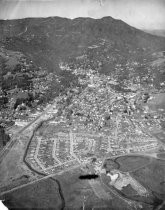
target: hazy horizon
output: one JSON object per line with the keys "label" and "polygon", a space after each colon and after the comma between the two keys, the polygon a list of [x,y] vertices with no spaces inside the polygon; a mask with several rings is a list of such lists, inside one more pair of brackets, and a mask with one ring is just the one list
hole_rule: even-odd
{"label": "hazy horizon", "polygon": [[137,28],[150,30],[161,29],[165,29],[165,0],[145,0],[141,1],[135,0],[68,0],[47,0],[49,1],[43,0],[0,0],[0,19],[18,19],[30,17],[47,17],[56,16],[69,18],[73,19],[79,17],[89,17],[97,19],[107,16],[110,16],[116,19],[120,19],[128,24]]}

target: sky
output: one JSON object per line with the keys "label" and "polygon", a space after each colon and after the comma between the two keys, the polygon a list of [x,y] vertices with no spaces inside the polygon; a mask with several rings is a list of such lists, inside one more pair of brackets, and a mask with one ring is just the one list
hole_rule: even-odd
{"label": "sky", "polygon": [[165,0],[0,0],[0,19],[13,19],[29,17],[41,17],[58,16],[70,18],[82,17],[86,17],[99,18],[106,16],[110,16],[117,19],[120,19],[133,26],[137,28],[144,29],[165,29]]}

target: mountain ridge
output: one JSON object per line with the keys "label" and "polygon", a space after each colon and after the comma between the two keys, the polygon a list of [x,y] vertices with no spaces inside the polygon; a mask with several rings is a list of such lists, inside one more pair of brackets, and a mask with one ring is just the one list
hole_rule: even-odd
{"label": "mountain ridge", "polygon": [[109,16],[100,19],[86,18],[81,18],[71,19],[58,17],[38,18],[29,18],[14,20],[4,20],[2,24],[0,21],[0,34],[1,45],[10,50],[15,50],[20,51],[31,57],[37,64],[44,68],[46,68],[50,71],[53,71],[53,66],[57,66],[55,67],[58,68],[58,62],[61,58],[63,59],[77,55],[82,55],[84,50],[90,45],[95,42],[99,39],[104,39],[112,43],[118,47],[122,51],[127,48],[131,49],[138,48],[148,48],[152,51],[164,49],[165,38],[159,38],[153,35],[150,35],[140,30],[135,28],[120,20],[117,20]]}
{"label": "mountain ridge", "polygon": [[[129,209],[133,207],[137,209],[152,209],[158,206],[163,202],[162,185],[164,178],[163,164],[159,166],[159,179],[154,179],[158,175],[154,173],[157,162],[146,164],[151,156],[145,161],[140,157],[131,158],[133,153],[137,154],[160,150],[157,142],[161,142],[161,152],[165,150],[163,145],[164,133],[161,129],[165,123],[165,109],[164,105],[165,97],[165,38],[154,36],[134,28],[120,20],[115,20],[109,16],[99,19],[79,18],[72,20],[56,17],[52,18],[17,20],[8,22],[2,21],[0,25],[0,38],[1,42],[0,51],[0,124],[4,125],[2,129],[11,134],[11,140],[3,150],[0,158],[1,165],[0,176],[1,194],[5,195],[6,205],[34,208],[34,207],[49,208],[56,206],[58,199],[54,198],[56,186],[51,189],[48,184],[49,180],[44,180],[44,187],[38,180],[43,175],[53,174],[59,178],[58,188],[65,208],[81,209],[81,199],[84,192],[84,183],[79,183],[79,178],[82,173],[88,174],[92,172],[106,176],[112,169],[117,169],[129,186],[126,190],[120,189],[102,177],[103,185],[98,178],[97,183],[91,182],[88,188],[95,190],[83,195],[90,196],[89,210],[96,207],[100,202],[115,209]],[[115,194],[111,203],[107,189],[112,184],[113,189],[120,195],[119,201]],[[122,160],[121,167],[116,167],[115,159],[130,156],[131,162]],[[135,172],[137,182],[132,184],[132,177],[124,174],[127,170]],[[129,198],[130,205],[120,203],[121,199]],[[79,171],[72,168],[78,163],[82,166]],[[2,148],[9,139],[0,139]],[[95,193],[100,187],[101,196]],[[141,180],[145,180],[142,185],[137,185]],[[29,185],[26,189],[21,187],[25,184]],[[145,194],[141,194],[144,184]],[[13,190],[20,188],[18,194]],[[126,169],[123,173],[122,167]],[[73,173],[68,171],[73,169]],[[33,181],[37,181],[37,186]],[[14,193],[10,193],[11,188]],[[155,185],[151,184],[156,181]]]}

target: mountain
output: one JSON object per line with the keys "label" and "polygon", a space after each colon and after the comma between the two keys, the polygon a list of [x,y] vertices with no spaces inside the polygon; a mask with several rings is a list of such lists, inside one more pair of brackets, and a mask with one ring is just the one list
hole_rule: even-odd
{"label": "mountain", "polygon": [[130,80],[130,77],[140,77],[141,82],[150,72],[156,72],[154,83],[155,86],[160,88],[160,83],[164,81],[164,58],[161,54],[165,49],[165,38],[151,35],[128,25],[123,21],[114,19],[111,17],[104,17],[100,19],[84,18],[69,19],[58,17],[50,17],[48,18],[30,18],[15,20],[0,20],[0,89],[0,107],[4,110],[1,114],[1,119],[10,120],[28,115],[29,110],[35,109],[39,106],[47,103],[70,87],[77,86],[80,79],[78,75],[73,75],[71,71],[67,71],[67,67],[72,70],[80,68],[84,69],[91,69],[103,74],[114,76],[118,78],[120,85],[117,89],[121,89],[125,79]]}
{"label": "mountain", "polygon": [[[83,18],[70,19],[57,17],[47,18],[29,18],[17,20],[0,20],[0,135],[0,149],[7,144],[0,154],[0,199],[4,201],[9,208],[41,209],[94,209],[95,207],[107,209],[111,206],[114,210],[125,209],[144,209],[148,210],[161,208],[164,203],[164,192],[162,187],[164,180],[164,151],[165,105],[165,38],[152,35],[132,27],[122,21],[107,17],[99,19]],[[82,176],[89,180],[83,181]],[[109,178],[115,176],[114,181]]]}
{"label": "mountain", "polygon": [[164,37],[165,37],[165,30],[160,30],[162,29],[158,30],[144,30],[144,31],[153,35]]}
{"label": "mountain", "polygon": [[131,51],[137,49],[142,49],[146,48],[147,50],[152,51],[164,49],[164,38],[159,38],[145,33],[128,25],[122,21],[114,19],[110,17],[105,17],[101,19],[82,18],[70,19],[55,17],[48,18],[30,18],[18,20],[0,20],[0,34],[1,46],[4,46],[6,49],[20,51],[32,59],[37,65],[47,69],[49,71],[59,71],[59,61],[81,55],[87,47],[96,43],[102,38],[111,44],[111,49],[118,49],[125,56],[129,56],[133,57]]}

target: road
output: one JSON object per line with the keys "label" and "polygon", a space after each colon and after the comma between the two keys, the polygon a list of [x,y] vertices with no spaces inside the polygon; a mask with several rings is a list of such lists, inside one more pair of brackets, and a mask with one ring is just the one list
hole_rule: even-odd
{"label": "road", "polygon": [[[61,187],[59,180],[58,180],[54,178],[55,174],[48,175],[42,174],[37,172],[39,174],[45,176],[41,178],[33,181],[29,183],[21,185],[21,186],[16,187],[12,189],[1,193],[0,196],[2,197],[7,194],[11,193],[15,191],[29,186],[41,181],[48,179],[50,179],[56,182],[58,186],[59,192],[60,197],[62,202],[61,210],[63,210],[65,207],[65,201]],[[36,171],[34,171],[35,172],[36,174]]]}
{"label": "road", "polygon": [[[25,184],[23,184],[20,186],[15,187],[11,189],[0,193],[0,196],[2,196],[15,191],[19,189],[24,188],[28,186],[32,185],[43,180],[49,179],[50,178],[56,176],[56,174],[54,174],[46,175],[42,173],[42,174],[35,171],[35,173],[37,173],[43,176],[45,176],[40,178],[39,178],[35,180]],[[79,168],[79,166],[73,166],[73,167],[69,169],[64,171],[64,172],[72,170]],[[58,173],[58,176],[62,174],[63,172],[63,171],[60,173]]]}
{"label": "road", "polygon": [[[48,106],[43,112],[27,125],[24,127],[13,136],[12,137],[11,139],[3,149],[0,153],[0,164],[4,158],[15,144],[17,142],[19,135],[20,135],[27,129],[31,126],[35,124],[38,120],[39,122],[41,118],[42,119],[43,116],[55,106],[54,103],[53,104]],[[48,116],[49,118],[49,113]]]}
{"label": "road", "polygon": [[[43,121],[50,119],[51,116],[50,112],[53,107],[54,110],[55,106],[55,103],[52,103],[54,104],[48,106],[43,112],[27,125],[24,127],[13,136],[11,140],[5,147],[1,152],[0,155],[0,163],[8,153],[18,140],[18,137],[27,129],[29,129],[29,127],[35,125],[35,127]],[[1,192],[1,196],[5,195],[6,194],[14,191],[21,188],[34,184],[42,180],[50,178],[57,182],[59,180],[54,179],[55,174],[48,175],[44,174],[39,174],[45,176],[41,178],[33,181],[29,183],[16,187],[10,190],[6,191],[2,193]],[[124,156],[135,155],[141,155],[148,156],[148,154],[141,154],[129,153],[131,154],[127,154]],[[59,187],[60,194],[62,194],[59,183],[57,183]],[[112,192],[113,190],[111,188],[111,191],[114,195],[117,192]],[[124,199],[125,201],[130,202],[130,201]],[[63,204],[62,210],[63,209],[65,205]],[[117,197],[118,195],[121,199],[120,195],[117,194]],[[35,173],[39,173],[35,171]],[[123,156],[125,155],[120,155]],[[31,170],[33,170],[32,168]],[[69,170],[71,170],[70,168]],[[62,195],[60,196],[62,197]],[[62,199],[64,198],[60,198]]]}
{"label": "road", "polygon": [[[14,135],[12,139],[1,152],[0,157],[0,163],[3,159],[15,144],[17,142],[19,135],[23,133],[24,131],[30,127],[30,126],[35,125],[35,127],[40,124],[42,123],[40,122],[47,120],[51,117],[50,113],[47,113],[48,111],[50,112],[53,107],[53,110],[55,106],[54,102],[53,104],[48,106],[42,113],[42,114],[38,116],[31,122],[17,133]],[[54,174],[48,175],[44,173],[39,172],[35,170],[30,167],[30,171],[31,170],[36,173],[40,175],[45,176],[41,178],[33,181],[29,183],[19,186],[7,191],[3,192],[2,192],[0,196],[2,196],[6,194],[14,191],[27,186],[35,184],[35,183],[40,181],[43,180],[50,178],[51,179],[57,183],[62,204],[61,209],[62,210],[65,208],[65,201],[61,187],[60,182],[56,179],[52,177],[56,176]],[[46,119],[42,119],[44,115],[45,115],[47,114]],[[30,165],[26,164],[26,160],[25,163],[29,168],[29,166]],[[35,124],[36,122],[36,126]]]}
{"label": "road", "polygon": [[24,31],[23,31],[16,35],[19,36],[27,32],[28,27],[26,26]]}
{"label": "road", "polygon": [[[18,137],[27,129],[29,129],[29,127],[34,125],[35,123],[35,127],[31,128],[33,129],[33,134],[34,134],[35,129],[43,122],[47,121],[48,120],[52,117],[51,109],[56,109],[55,111],[57,112],[56,106],[54,102],[53,104],[48,106],[44,111],[31,122],[23,128],[17,133],[14,135],[12,139],[1,152],[0,156],[1,162],[4,158],[6,154],[7,155],[8,153],[12,148],[18,140]],[[22,186],[15,187],[7,191],[3,192],[1,192],[1,196],[14,191],[21,188],[26,187],[42,180],[54,177],[55,175],[56,174],[52,174],[48,175],[44,173],[37,171],[28,164],[25,158],[27,153],[28,147],[33,136],[32,134],[29,140],[27,147],[25,151],[23,159],[28,168],[34,172],[40,175],[45,176],[43,177],[38,179],[30,182],[26,184],[20,185]],[[79,166],[76,165],[64,171],[67,171],[72,170],[79,167]],[[59,172],[58,176],[60,174]],[[54,111],[53,112],[54,114]]]}

